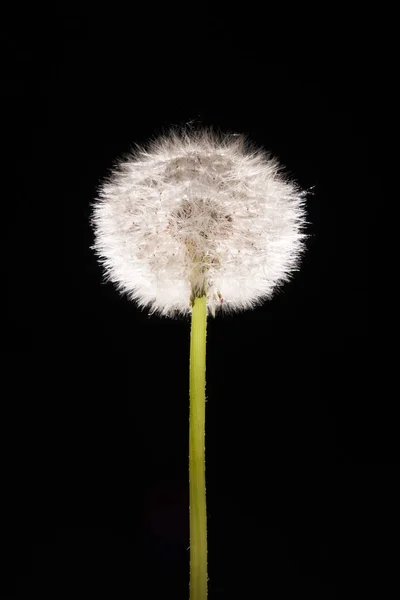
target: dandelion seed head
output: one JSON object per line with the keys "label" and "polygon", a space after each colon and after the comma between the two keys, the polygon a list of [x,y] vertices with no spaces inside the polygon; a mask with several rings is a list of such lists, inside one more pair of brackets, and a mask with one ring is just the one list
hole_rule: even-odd
{"label": "dandelion seed head", "polygon": [[164,316],[173,316],[191,313],[191,299],[198,294],[206,294],[209,313],[214,315],[218,310],[235,311],[251,308],[272,296],[274,290],[287,280],[297,268],[304,248],[305,230],[305,195],[296,184],[284,175],[278,162],[261,149],[253,147],[244,136],[218,134],[209,129],[195,130],[172,130],[138,149],[122,160],[101,187],[93,208],[92,218],[95,232],[94,248],[108,278],[141,307]]}

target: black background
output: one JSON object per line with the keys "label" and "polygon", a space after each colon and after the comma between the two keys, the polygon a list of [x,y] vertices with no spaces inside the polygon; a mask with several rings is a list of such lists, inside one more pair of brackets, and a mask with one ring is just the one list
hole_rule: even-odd
{"label": "black background", "polygon": [[6,57],[2,92],[10,107],[5,114],[11,183],[8,220],[7,305],[5,336],[5,493],[9,510],[5,514],[6,577],[3,581],[5,597],[63,597],[188,598],[188,381],[189,321],[151,318],[102,280],[102,274],[91,249],[90,206],[102,179],[119,156],[169,126],[193,121],[244,134],[276,155],[302,187],[311,190],[307,205],[310,238],[301,271],[270,301],[252,311],[208,321],[207,356],[207,475],[210,599],[237,597],[278,598],[335,598],[347,573],[363,573],[363,547],[385,523],[372,517],[382,499],[388,516],[394,492],[394,427],[390,408],[375,389],[374,364],[377,351],[372,341],[369,305],[377,278],[371,277],[368,235],[371,230],[372,200],[381,176],[375,168],[373,136],[379,120],[371,95],[379,64],[363,18],[332,11],[292,14],[273,15],[268,7],[216,8],[212,5],[181,9],[154,5],[147,9],[43,12],[5,19],[2,26]]}

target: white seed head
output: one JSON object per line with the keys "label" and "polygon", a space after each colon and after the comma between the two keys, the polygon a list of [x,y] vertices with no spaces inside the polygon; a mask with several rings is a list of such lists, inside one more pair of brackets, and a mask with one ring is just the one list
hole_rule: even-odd
{"label": "white seed head", "polygon": [[210,129],[194,130],[171,131],[150,142],[146,148],[138,148],[122,161],[101,188],[93,209],[95,240],[94,248],[108,278],[141,307],[150,307],[152,312],[167,316],[190,313],[194,296],[205,293],[209,312],[214,315],[217,309],[234,311],[253,307],[271,296],[275,288],[287,280],[298,265],[304,247],[305,207],[305,194],[283,174],[278,162],[259,149],[252,147],[241,134],[218,135]]}

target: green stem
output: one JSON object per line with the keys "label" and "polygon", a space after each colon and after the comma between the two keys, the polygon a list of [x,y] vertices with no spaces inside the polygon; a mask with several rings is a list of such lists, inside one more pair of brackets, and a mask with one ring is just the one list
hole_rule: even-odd
{"label": "green stem", "polygon": [[193,298],[190,352],[190,399],[189,454],[190,550],[190,600],[206,600],[207,596],[207,533],[206,510],[205,461],[205,381],[206,359],[206,335],[207,307],[206,296]]}

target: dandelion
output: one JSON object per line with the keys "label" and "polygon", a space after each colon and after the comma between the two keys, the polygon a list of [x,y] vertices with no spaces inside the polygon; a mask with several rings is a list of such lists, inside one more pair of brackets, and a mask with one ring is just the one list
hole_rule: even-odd
{"label": "dandelion", "polygon": [[107,277],[142,308],[148,307],[150,313],[170,317],[191,315],[189,472],[190,486],[190,600],[205,600],[207,593],[207,554],[204,443],[205,411],[205,357],[207,316],[253,308],[270,297],[297,270],[304,247],[305,209],[305,193],[284,174],[278,162],[253,145],[243,135],[215,133],[212,129],[190,130],[173,130],[153,140],[145,147],[139,147],[121,162],[101,188],[93,210],[95,237],[94,247]]}

